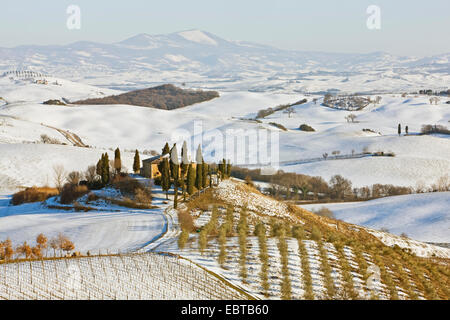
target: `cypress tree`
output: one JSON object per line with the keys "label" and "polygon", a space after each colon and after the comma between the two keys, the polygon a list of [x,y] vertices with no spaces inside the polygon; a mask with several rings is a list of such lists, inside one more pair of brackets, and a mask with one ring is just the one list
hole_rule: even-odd
{"label": "cypress tree", "polygon": [[195,186],[198,189],[196,190],[200,190],[202,189],[203,175],[203,165],[202,163],[198,163],[196,167],[196,171]]}
{"label": "cypress tree", "polygon": [[189,162],[187,154],[187,144],[184,140],[181,152],[181,159],[182,157],[181,165],[181,169],[180,186],[182,187],[182,191],[184,199],[185,202],[186,198],[186,184],[185,180],[187,175],[189,164]]}
{"label": "cypress tree", "polygon": [[120,152],[119,148],[116,148],[115,152],[114,167],[115,171],[116,169],[116,173],[120,173],[121,171],[122,164],[121,163],[121,159]]}
{"label": "cypress tree", "polygon": [[168,192],[170,188],[170,175],[169,162],[167,158],[164,158],[161,162],[161,184],[162,190],[166,192],[166,199],[168,199]]}
{"label": "cypress tree", "polygon": [[170,153],[170,148],[168,143],[166,141],[166,143],[162,151],[162,155],[165,155]]}
{"label": "cypress tree", "polygon": [[194,192],[194,187],[196,174],[196,170],[193,168],[192,164],[189,164],[188,168],[187,181],[187,191],[189,195],[192,195]]}
{"label": "cypress tree", "polygon": [[223,175],[222,177],[223,169],[223,163],[221,162],[219,162],[217,166],[218,170],[217,168],[217,175],[221,181],[222,179],[223,181]]}
{"label": "cypress tree", "polygon": [[104,167],[106,178],[106,183],[108,184],[110,181],[110,164],[109,157],[107,153],[105,153],[105,167]]}
{"label": "cypress tree", "polygon": [[228,162],[226,166],[226,176],[229,178],[231,175],[231,168],[232,168],[230,160],[228,160]]}
{"label": "cypress tree", "polygon": [[201,146],[199,145],[197,150],[196,161],[197,165],[196,170],[196,176],[195,185],[198,190],[201,190],[203,187],[203,159],[201,150]]}
{"label": "cypress tree", "polygon": [[203,173],[202,178],[202,187],[205,188],[206,188],[207,184],[207,178],[209,171],[209,165],[205,163],[203,165],[202,175]]}
{"label": "cypress tree", "polygon": [[179,179],[179,164],[178,153],[177,148],[175,143],[170,152],[170,170],[172,179],[177,180]]}
{"label": "cypress tree", "polygon": [[134,173],[138,173],[140,170],[140,158],[138,150],[136,150],[135,153],[133,165],[133,169]]}
{"label": "cypress tree", "polygon": [[213,181],[212,176],[212,169],[208,164],[208,168],[209,182],[209,187],[212,188],[212,179]]}
{"label": "cypress tree", "polygon": [[103,162],[104,155],[103,153],[101,157],[98,161],[96,167],[96,171],[97,175],[102,176],[102,172]]}
{"label": "cypress tree", "polygon": [[401,124],[398,124],[398,134],[400,137],[401,133]]}
{"label": "cypress tree", "polygon": [[109,162],[109,158],[107,153],[105,153],[103,157],[102,166],[102,174],[101,176],[102,180],[102,184],[105,185],[109,183],[110,179]]}
{"label": "cypress tree", "polygon": [[171,174],[174,181],[174,209],[177,209],[178,201],[178,197],[179,167],[178,153],[177,151],[176,144],[174,144],[173,148],[172,148],[170,156]]}
{"label": "cypress tree", "polygon": [[225,180],[227,176],[226,174],[227,170],[226,161],[224,158],[222,161],[222,175]]}
{"label": "cypress tree", "polygon": [[220,228],[219,233],[218,242],[219,240],[220,249],[219,253],[218,260],[219,265],[223,268],[227,257],[226,250],[226,235],[228,228],[227,223],[223,223]]}

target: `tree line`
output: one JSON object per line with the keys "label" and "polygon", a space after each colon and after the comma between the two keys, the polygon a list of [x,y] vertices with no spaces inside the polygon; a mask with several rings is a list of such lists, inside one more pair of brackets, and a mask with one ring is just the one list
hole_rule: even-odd
{"label": "tree line", "polygon": [[0,260],[11,261],[15,255],[16,259],[22,258],[29,259],[42,259],[45,255],[47,258],[49,248],[53,250],[53,256],[56,257],[56,251],[59,250],[61,256],[63,252],[69,253],[75,249],[75,245],[68,237],[61,233],[49,240],[45,235],[41,233],[36,238],[36,245],[32,246],[26,241],[14,248],[12,241],[8,238],[7,240],[0,242]]}
{"label": "tree line", "polygon": [[[412,187],[397,186],[390,184],[376,184],[356,188],[352,186],[352,182],[340,175],[335,175],[327,182],[321,177],[315,177],[302,174],[280,171],[272,175],[262,175],[260,169],[250,169],[233,166],[231,172],[231,176],[236,178],[245,180],[247,184],[252,184],[261,191],[269,194],[275,198],[281,200],[300,200],[315,201],[319,200],[323,201],[332,200],[344,201],[355,200],[366,200],[384,197],[400,195],[430,191],[434,192],[450,190],[450,180],[448,176],[441,177],[428,189],[422,186]],[[269,183],[269,187],[261,188],[254,185],[253,181],[257,181]]]}
{"label": "tree line", "polygon": [[[209,186],[210,187],[220,181],[229,177],[231,172],[231,163],[223,159],[219,164],[209,164],[205,162],[202,153],[201,146],[199,145],[196,152],[195,165],[189,160],[188,155],[187,143],[184,141],[181,151],[181,162],[178,157],[178,151],[176,143],[171,148],[167,142],[162,150],[162,156],[161,160],[158,164],[158,169],[162,176],[155,179],[155,184],[160,185],[162,189],[166,194],[166,199],[168,199],[169,190],[173,188],[174,194],[174,208],[177,209],[179,191],[181,188],[181,193],[185,202],[187,195],[192,195],[196,192],[199,192]],[[217,180],[214,182],[214,177]]]}

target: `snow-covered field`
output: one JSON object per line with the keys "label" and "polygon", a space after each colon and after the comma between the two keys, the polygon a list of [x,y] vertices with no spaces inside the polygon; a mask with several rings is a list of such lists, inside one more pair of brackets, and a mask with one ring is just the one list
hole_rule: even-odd
{"label": "snow-covered field", "polygon": [[[340,174],[352,181],[355,187],[377,183],[401,185],[414,187],[419,184],[430,185],[450,171],[450,145],[448,136],[439,135],[425,136],[418,135],[423,124],[439,124],[447,126],[450,115],[450,108],[442,101],[437,105],[430,105],[427,97],[417,96],[383,95],[381,105],[372,105],[357,113],[356,123],[349,123],[344,119],[350,112],[328,108],[312,102],[313,96],[307,96],[308,103],[294,107],[295,113],[290,116],[280,111],[261,119],[262,123],[240,120],[254,117],[259,110],[303,99],[303,95],[242,92],[221,92],[221,97],[208,102],[170,111],[124,105],[104,106],[50,106],[35,103],[36,93],[22,96],[30,101],[0,106],[0,142],[39,141],[40,133],[47,133],[67,143],[60,133],[42,125],[67,130],[78,135],[85,144],[99,148],[117,148],[159,150],[166,141],[177,141],[177,135],[184,135],[192,150],[202,142],[205,160],[217,160],[220,154],[226,155],[231,149],[227,147],[227,134],[235,129],[235,135],[242,136],[257,132],[260,140],[256,143],[247,144],[248,157],[256,155],[255,161],[260,161],[265,148],[272,151],[268,155],[277,155],[280,161],[291,161],[280,166],[282,170],[321,176],[328,180],[333,175]],[[342,156],[361,152],[365,149],[372,152],[394,152],[396,157],[371,157],[324,161],[321,155],[338,150]],[[263,138],[263,134],[276,132],[279,136],[279,145],[272,146],[272,140]],[[397,124],[409,127],[409,136],[397,136]],[[304,123],[312,126],[317,132],[304,132],[297,129]],[[243,162],[235,153],[233,163],[250,164],[247,157]],[[279,123],[289,130],[283,131],[269,124],[271,122]],[[361,129],[372,129],[375,133],[365,132]],[[84,95],[89,96],[90,92],[87,88]],[[67,92],[71,92],[71,87],[66,87]]]}
{"label": "snow-covered field", "polygon": [[126,255],[78,258],[74,259],[26,262],[2,265],[0,276],[0,300],[71,300],[75,299],[94,300],[135,300],[139,299],[172,300],[217,300],[244,299],[249,297],[230,287],[227,283],[188,261],[171,256],[145,253]]}
{"label": "snow-covered field", "polygon": [[[100,158],[102,153],[107,152],[111,160],[114,158],[114,151],[101,149],[82,148],[78,147],[58,145],[40,144],[23,144],[16,143],[12,144],[0,144],[0,185],[0,191],[15,190],[19,187],[44,186],[45,185],[54,186],[54,166],[63,166],[66,172],[77,171],[85,171],[90,165],[95,165]],[[125,152],[122,152],[122,157],[123,165],[130,171],[132,164],[134,154]]]}
{"label": "snow-covered field", "polygon": [[442,192],[440,193],[416,194],[390,197],[364,202],[325,204],[303,205],[302,207],[309,210],[314,210],[325,207],[331,210],[336,218],[340,219],[347,222],[376,229],[386,228],[392,233],[398,235],[404,233],[413,239],[427,242],[446,243],[450,243],[450,192]]}
{"label": "snow-covered field", "polygon": [[[0,240],[10,239],[16,246],[26,241],[33,245],[38,234],[43,233],[50,239],[61,233],[67,236],[75,245],[75,250],[85,254],[89,251],[93,254],[106,253],[132,252],[143,248],[159,238],[167,231],[168,223],[163,211],[169,206],[164,203],[164,195],[156,190],[154,192],[153,204],[156,209],[131,209],[109,204],[103,201],[98,204],[88,204],[93,210],[86,212],[77,212],[73,210],[55,209],[47,207],[53,205],[60,205],[55,198],[48,199],[45,204],[39,203],[26,204],[15,206],[10,205],[10,195],[0,195]],[[109,191],[94,191],[100,196],[112,196]],[[53,256],[54,252],[48,248],[46,255]],[[81,198],[79,203],[84,204]]]}

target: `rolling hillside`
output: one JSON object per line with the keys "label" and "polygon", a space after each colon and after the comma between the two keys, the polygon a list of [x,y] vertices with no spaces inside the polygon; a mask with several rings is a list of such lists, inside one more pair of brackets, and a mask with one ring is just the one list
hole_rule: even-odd
{"label": "rolling hillside", "polygon": [[207,101],[219,97],[218,93],[213,91],[189,90],[184,90],[171,85],[162,85],[157,87],[133,91],[118,95],[101,98],[83,100],[74,102],[75,104],[90,105],[113,105],[117,104],[141,106],[167,110],[171,110],[185,107],[190,105]]}

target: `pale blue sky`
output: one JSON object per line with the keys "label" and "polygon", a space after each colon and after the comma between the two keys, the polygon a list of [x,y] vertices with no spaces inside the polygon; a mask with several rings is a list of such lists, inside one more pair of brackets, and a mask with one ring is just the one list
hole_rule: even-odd
{"label": "pale blue sky", "polygon": [[[346,52],[363,52],[384,51],[395,54],[423,56],[450,52],[450,0],[311,0],[307,1],[295,0],[162,0],[158,1],[148,0],[107,1],[103,0],[17,0],[11,1],[2,1],[0,12],[0,47],[10,47],[26,44],[65,44],[81,40],[86,40],[110,43],[119,41],[139,33],[160,34],[192,29],[208,31],[226,39],[251,41],[275,46],[281,48],[311,51]],[[66,11],[69,4],[77,4],[81,9],[81,30],[67,30],[66,25],[67,16]],[[369,30],[366,26],[367,15],[366,10],[371,3],[381,7],[381,30]]]}

